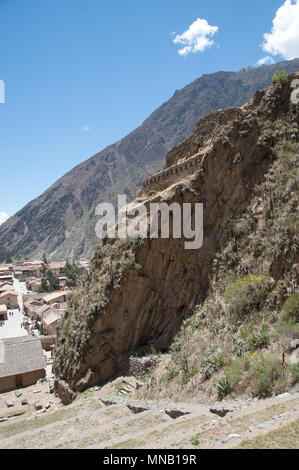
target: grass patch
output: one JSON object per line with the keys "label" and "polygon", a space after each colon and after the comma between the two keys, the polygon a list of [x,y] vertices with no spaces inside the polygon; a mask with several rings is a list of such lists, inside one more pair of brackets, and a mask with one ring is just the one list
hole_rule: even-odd
{"label": "grass patch", "polygon": [[236,448],[247,449],[298,449],[299,433],[299,419],[293,423],[282,426],[278,429],[271,431],[265,435],[259,436],[249,440],[245,440],[240,443]]}
{"label": "grass patch", "polygon": [[263,305],[267,297],[269,290],[270,278],[266,275],[257,275],[251,274],[237,279],[229,275],[224,282],[225,288],[223,296],[226,306],[227,311],[233,320],[241,320],[250,314],[259,310]]}
{"label": "grass patch", "polygon": [[[229,394],[228,390],[239,392],[250,391],[253,395],[261,398],[265,398],[277,393],[281,393],[288,388],[288,378],[290,371],[279,359],[263,352],[257,351],[253,353],[248,353],[243,357],[238,358],[225,368],[224,373],[224,377],[219,384],[223,387],[223,393]],[[218,384],[218,393],[222,391]]]}
{"label": "grass patch", "polygon": [[275,83],[283,83],[288,79],[288,75],[286,71],[284,70],[278,71],[277,69],[272,78],[272,82]]}
{"label": "grass patch", "polygon": [[3,439],[15,435],[20,434],[52,424],[58,422],[66,420],[64,419],[72,418],[78,415],[80,406],[73,408],[63,409],[56,411],[51,414],[44,416],[39,415],[39,419],[35,419],[35,417],[6,425],[1,426],[0,431],[0,437]]}
{"label": "grass patch", "polygon": [[283,308],[282,306],[281,316],[280,318],[282,322],[299,322],[299,293],[295,293],[289,297],[284,303]]}

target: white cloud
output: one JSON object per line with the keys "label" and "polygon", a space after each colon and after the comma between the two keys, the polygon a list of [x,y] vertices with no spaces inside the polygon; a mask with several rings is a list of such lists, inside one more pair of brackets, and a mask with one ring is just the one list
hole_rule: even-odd
{"label": "white cloud", "polygon": [[299,0],[286,0],[282,6],[277,10],[275,18],[274,17],[271,33],[264,34],[265,42],[261,45],[264,51],[273,55],[279,55],[288,60],[294,59],[299,56]]}
{"label": "white cloud", "polygon": [[274,64],[275,63],[274,59],[270,56],[265,56],[267,57],[264,57],[257,62],[257,66],[268,65]]}
{"label": "white cloud", "polygon": [[178,44],[182,46],[178,51],[179,55],[185,56],[190,53],[194,53],[203,52],[214,44],[214,40],[210,38],[212,38],[217,32],[219,28],[216,26],[212,26],[204,19],[199,18],[195,21],[194,21],[184,33],[180,35],[176,35],[173,41],[174,44]]}
{"label": "white cloud", "polygon": [[87,132],[92,130],[92,127],[90,126],[85,126],[81,129],[83,132]]}
{"label": "white cloud", "polygon": [[0,225],[4,223],[9,217],[9,215],[8,214],[4,212],[0,212]]}

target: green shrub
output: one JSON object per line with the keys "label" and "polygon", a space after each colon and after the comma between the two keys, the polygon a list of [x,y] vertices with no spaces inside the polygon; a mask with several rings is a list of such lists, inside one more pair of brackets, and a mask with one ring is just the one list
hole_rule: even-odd
{"label": "green shrub", "polygon": [[265,325],[262,325],[259,332],[254,332],[250,335],[249,340],[249,346],[251,350],[255,350],[264,348],[268,346],[270,341],[268,333],[269,329],[268,325],[263,324]]}
{"label": "green shrub", "polygon": [[135,254],[131,254],[125,263],[125,269],[130,270],[128,269],[132,269],[138,272],[139,271],[143,268],[142,267],[139,263],[136,262]]}
{"label": "green shrub", "polygon": [[264,303],[267,297],[269,290],[270,280],[268,276],[264,275],[248,275],[240,279],[231,278],[225,282],[225,288],[223,296],[228,313],[236,320],[242,319],[248,315],[258,310]]}
{"label": "green shrub", "polygon": [[250,233],[250,232],[252,228],[252,221],[247,218],[240,218],[235,224],[233,228],[234,232],[237,236],[239,236]]}
{"label": "green shrub", "polygon": [[282,83],[286,81],[288,77],[288,75],[286,71],[284,70],[280,70],[282,71],[277,70],[273,76],[272,79],[273,83]]}
{"label": "green shrub", "polygon": [[299,322],[299,293],[294,293],[296,294],[291,295],[285,302],[282,308],[281,314],[281,318],[280,316],[282,322]]}
{"label": "green shrub", "polygon": [[243,373],[243,366],[244,358],[237,358],[237,359],[233,361],[230,365],[226,366],[224,373],[225,378],[230,385],[231,390],[235,389],[237,385],[240,381],[242,377]]}
{"label": "green shrub", "polygon": [[196,437],[192,437],[190,440],[190,443],[194,446],[198,446],[200,442],[199,441]]}
{"label": "green shrub", "polygon": [[197,374],[198,370],[196,366],[192,366],[189,370],[184,373],[181,378],[181,385],[186,385],[190,379],[191,378],[195,376]]}
{"label": "green shrub", "polygon": [[232,390],[231,387],[229,380],[225,377],[222,377],[219,381],[217,385],[218,395],[219,399],[223,399],[226,396],[230,394]]}
{"label": "green shrub", "polygon": [[279,322],[277,325],[277,331],[280,336],[284,336],[288,338],[289,339],[295,339],[299,337],[299,323],[297,322]]}
{"label": "green shrub", "polygon": [[247,353],[244,357],[237,359],[224,369],[224,376],[227,383],[225,391],[229,385],[231,391],[237,390],[244,392],[251,392],[253,396],[264,397],[270,396],[276,392],[285,390],[285,369],[283,363],[278,358],[274,357],[269,354],[265,354],[261,352]]}
{"label": "green shrub", "polygon": [[169,382],[173,380],[178,374],[178,370],[170,365],[167,369],[166,375],[167,379],[168,382],[169,380]]}
{"label": "green shrub", "polygon": [[284,366],[280,360],[268,354],[268,355],[256,352],[247,357],[245,367],[248,367],[247,376],[247,381],[251,384],[253,395],[261,397],[261,398],[270,396],[273,394],[276,384],[280,391],[280,384],[283,380],[284,376]]}
{"label": "green shrub", "polygon": [[295,363],[297,364],[292,364],[290,367],[292,373],[295,381],[295,383],[299,382],[299,363]]}
{"label": "green shrub", "polygon": [[207,353],[207,357],[201,362],[201,370],[203,374],[206,379],[210,378],[216,371],[222,368],[225,364],[224,358],[222,353],[220,350],[214,351],[209,351],[208,349]]}

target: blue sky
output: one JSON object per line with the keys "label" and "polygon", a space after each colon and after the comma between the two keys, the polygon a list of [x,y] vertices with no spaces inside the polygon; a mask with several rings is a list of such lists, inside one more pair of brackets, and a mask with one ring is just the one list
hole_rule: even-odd
{"label": "blue sky", "polygon": [[[5,84],[5,103],[0,103],[0,154],[1,158],[0,219],[6,214],[11,215],[45,190],[72,167],[124,136],[142,123],[145,118],[178,90],[203,74],[223,70],[236,71],[249,65],[256,66],[258,61],[272,62],[298,56],[298,15],[297,0],[252,0],[248,2],[234,0],[100,0],[0,0],[0,78]],[[277,10],[283,5],[283,10],[263,49],[264,33],[270,33]],[[283,41],[279,29],[286,17],[289,23]]]}

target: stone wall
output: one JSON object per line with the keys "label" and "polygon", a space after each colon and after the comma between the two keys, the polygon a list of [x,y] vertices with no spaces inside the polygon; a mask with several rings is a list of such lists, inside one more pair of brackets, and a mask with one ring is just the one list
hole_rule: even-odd
{"label": "stone wall", "polygon": [[200,169],[201,164],[204,158],[205,154],[196,154],[182,162],[165,169],[158,173],[145,180],[142,186],[142,195],[148,195],[151,191],[155,192],[165,189],[172,184],[189,175],[193,174]]}
{"label": "stone wall", "polygon": [[52,348],[50,347],[55,344],[56,335],[50,335],[48,336],[40,336],[39,338],[41,342],[42,346],[42,348],[48,351]]}
{"label": "stone wall", "polygon": [[[22,387],[24,387],[35,384],[40,378],[44,378],[45,376],[45,372],[44,368],[39,370],[30,372],[22,374],[20,374],[22,377]],[[5,392],[13,390],[17,388],[16,385],[16,375],[11,375],[13,376],[4,377],[0,378],[0,392]]]}

